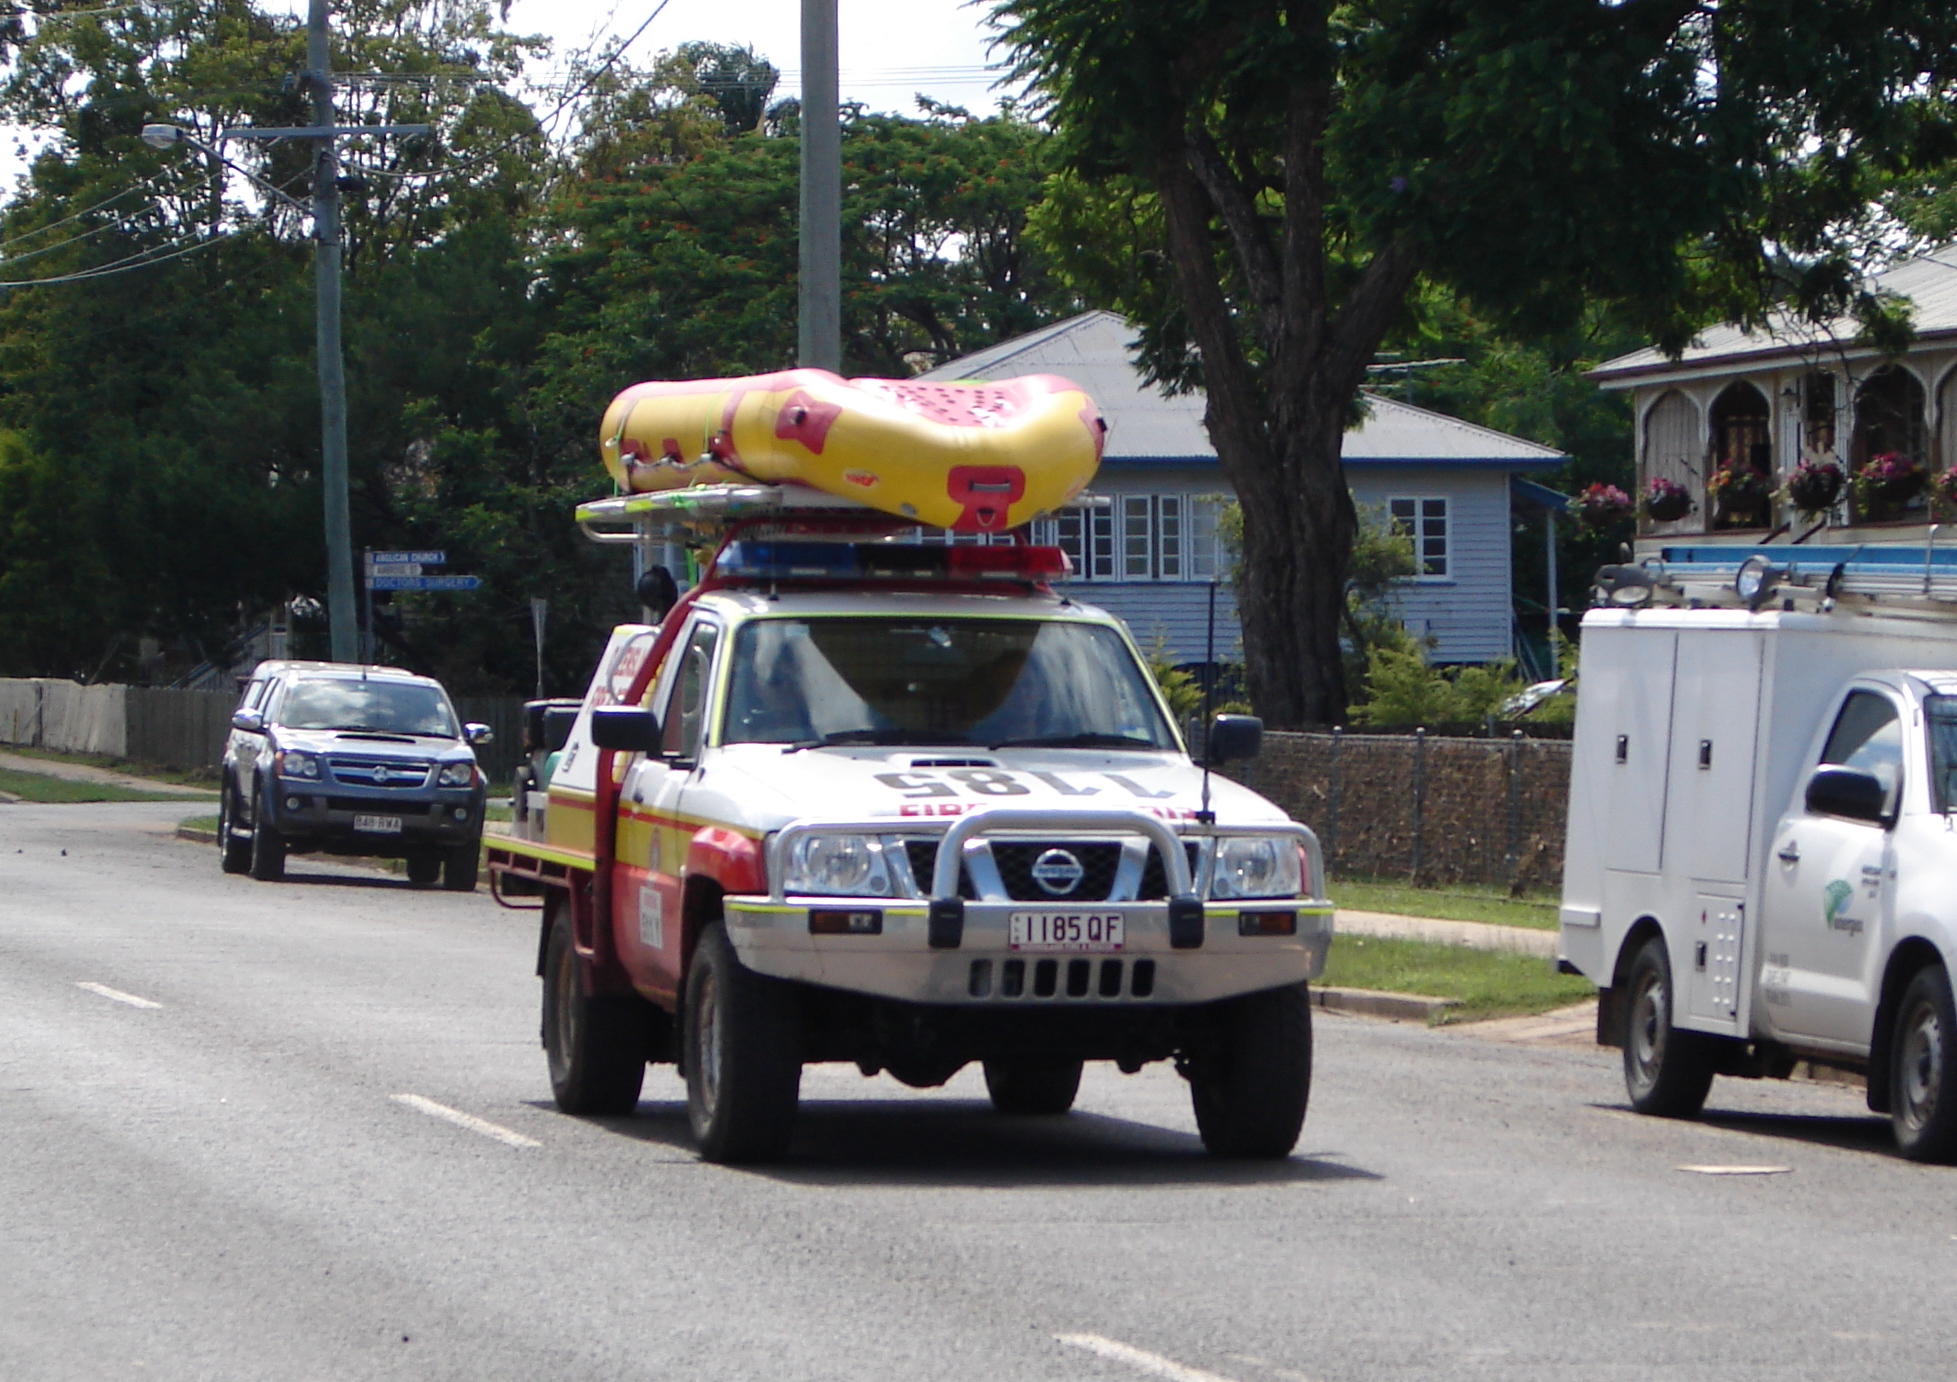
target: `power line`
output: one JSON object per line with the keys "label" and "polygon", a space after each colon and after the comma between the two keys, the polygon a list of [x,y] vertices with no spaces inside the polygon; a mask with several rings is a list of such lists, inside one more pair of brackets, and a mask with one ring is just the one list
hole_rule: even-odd
{"label": "power line", "polygon": [[182,238],[105,265],[68,274],[14,281],[0,281],[0,288],[19,288],[80,282],[130,272],[183,257],[214,246],[232,241],[244,232],[261,227],[269,218],[268,214],[243,223],[236,230],[219,234],[187,244]]}
{"label": "power line", "polygon": [[91,214],[137,192],[155,189],[150,186],[163,176],[162,170],[99,202],[63,217],[0,242],[0,251],[9,247]]}
{"label": "power line", "polygon": [[[0,269],[9,269],[15,265],[82,242],[109,231],[130,226],[141,214],[162,209],[159,203],[149,203],[142,207],[119,213],[112,219],[94,228],[68,238],[39,246],[20,254],[0,256]],[[199,193],[212,185],[214,178],[207,177],[200,182],[192,184],[182,190],[183,196]]]}

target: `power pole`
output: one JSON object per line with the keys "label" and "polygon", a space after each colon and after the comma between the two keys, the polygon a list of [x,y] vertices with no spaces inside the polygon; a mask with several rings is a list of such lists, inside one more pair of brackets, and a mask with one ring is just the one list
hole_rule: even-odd
{"label": "power pole", "polygon": [[841,186],[839,106],[837,0],[802,0],[801,51],[802,74],[800,172],[798,364],[841,372],[840,198]]}
{"label": "power pole", "polygon": [[317,129],[313,197],[316,249],[317,351],[321,399],[323,479],[328,577],[328,607],[332,661],[349,662],[357,660],[356,613],[351,545],[345,387],[341,324],[342,244],[333,86],[331,75],[327,0],[310,0],[308,27],[308,80],[312,90],[313,123]]}

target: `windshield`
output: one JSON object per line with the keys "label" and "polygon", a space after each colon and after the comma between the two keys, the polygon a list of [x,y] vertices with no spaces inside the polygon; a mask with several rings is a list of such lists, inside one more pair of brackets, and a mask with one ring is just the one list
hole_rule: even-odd
{"label": "windshield", "polygon": [[438,688],[424,684],[334,678],[302,680],[290,686],[277,718],[282,727],[307,730],[368,730],[456,738],[457,732],[446,698]]}
{"label": "windshield", "polygon": [[834,617],[760,620],[743,625],[736,637],[723,743],[858,743],[986,745],[1047,744],[1057,746],[1174,749],[1176,741],[1158,706],[1146,673],[1115,629],[1092,624],[1033,620]]}

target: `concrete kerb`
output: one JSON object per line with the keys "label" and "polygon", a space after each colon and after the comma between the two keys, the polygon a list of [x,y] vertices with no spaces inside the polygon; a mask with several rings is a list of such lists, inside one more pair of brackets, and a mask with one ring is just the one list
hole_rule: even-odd
{"label": "concrete kerb", "polygon": [[1350,1015],[1431,1024],[1444,1013],[1460,1006],[1459,1000],[1430,996],[1324,986],[1315,986],[1310,990],[1313,1006]]}

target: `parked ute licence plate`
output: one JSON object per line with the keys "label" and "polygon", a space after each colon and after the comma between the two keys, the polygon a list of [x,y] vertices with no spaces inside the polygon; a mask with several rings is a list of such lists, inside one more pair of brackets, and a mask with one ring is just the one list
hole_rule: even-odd
{"label": "parked ute licence plate", "polygon": [[362,815],[356,814],[353,820],[354,831],[373,833],[401,833],[403,829],[403,818],[398,816]]}
{"label": "parked ute licence plate", "polygon": [[1014,911],[1009,916],[1009,945],[1012,950],[1063,952],[1105,952],[1122,950],[1125,939],[1125,915],[1119,912],[1050,912]]}

